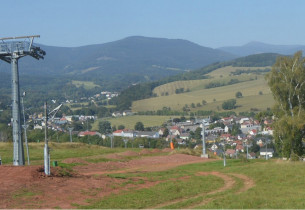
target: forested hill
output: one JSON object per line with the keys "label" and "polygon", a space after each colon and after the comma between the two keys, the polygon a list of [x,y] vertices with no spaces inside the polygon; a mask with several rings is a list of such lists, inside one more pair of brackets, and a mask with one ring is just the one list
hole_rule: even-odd
{"label": "forested hill", "polygon": [[230,53],[240,56],[244,56],[256,54],[267,53],[276,53],[284,55],[291,55],[298,51],[305,51],[305,46],[303,45],[275,45],[258,42],[251,42],[241,46],[220,47],[219,49],[224,51]]}
{"label": "forested hill", "polygon": [[[30,57],[21,58],[19,62],[20,74],[39,75],[64,77],[68,77],[75,80],[92,81],[108,90],[111,89],[120,90],[120,88],[126,88],[129,84],[150,81],[154,81],[169,76],[175,75],[185,71],[196,69],[210,64],[214,62],[230,60],[237,57],[229,53],[223,51],[201,46],[186,40],[176,39],[154,38],[135,36],[120,40],[103,44],[99,44],[79,47],[61,47],[41,46],[47,53],[44,60],[36,60]],[[0,61],[0,71],[9,72],[9,65]]]}
{"label": "forested hill", "polygon": [[281,55],[278,54],[270,53],[265,53],[261,54],[257,54],[235,59],[231,61],[223,62],[218,62],[199,69],[193,71],[180,74],[157,81],[153,82],[144,83],[133,86],[130,87],[121,92],[119,96],[111,101],[111,103],[116,104],[119,110],[129,109],[133,101],[147,98],[154,97],[152,92],[154,88],[160,85],[165,84],[171,82],[182,80],[191,80],[202,79],[206,78],[206,74],[207,74],[219,68],[227,66],[244,67],[259,67],[272,66],[275,62],[277,57]]}

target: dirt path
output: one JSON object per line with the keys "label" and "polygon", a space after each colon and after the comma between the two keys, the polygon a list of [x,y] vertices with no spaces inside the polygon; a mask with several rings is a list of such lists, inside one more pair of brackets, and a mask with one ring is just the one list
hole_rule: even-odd
{"label": "dirt path", "polygon": [[231,173],[229,174],[236,177],[238,177],[238,178],[243,180],[243,187],[239,189],[236,193],[237,194],[244,192],[255,186],[255,184],[254,180],[245,175],[241,174]]}
{"label": "dirt path", "polygon": [[[211,195],[231,189],[234,185],[235,184],[235,180],[229,176],[219,172],[214,171],[212,172],[198,172],[197,175],[204,176],[210,175],[218,177],[224,180],[224,185],[220,188],[215,190],[208,193],[202,193],[192,197],[182,198],[177,199],[164,203],[158,205],[150,208],[153,209],[157,209],[163,207],[165,207],[171,205],[189,200],[190,198],[193,199],[199,198],[199,197],[207,195]],[[194,207],[198,205],[197,203]],[[189,207],[187,208],[191,208],[193,207]],[[210,202],[210,199],[209,200]]]}
{"label": "dirt path", "polygon": [[[229,190],[233,188],[236,182],[231,176],[237,177],[243,181],[243,187],[239,189],[239,190],[234,193],[238,194],[244,192],[251,188],[255,186],[255,184],[253,180],[245,175],[241,174],[229,173],[231,174],[224,174],[219,172],[213,171],[215,172],[198,172],[197,175],[205,176],[210,175],[216,176],[224,180],[224,185],[220,188],[210,192],[206,193],[202,193],[195,196],[185,198],[181,198],[166,202],[153,207],[149,207],[152,209],[156,209],[163,208],[168,206],[186,201],[190,199],[196,199],[205,196],[209,196]],[[216,199],[218,198],[214,196],[215,197],[211,197],[205,198],[201,202],[186,206],[183,206],[183,208],[191,209],[199,206],[203,206]]]}

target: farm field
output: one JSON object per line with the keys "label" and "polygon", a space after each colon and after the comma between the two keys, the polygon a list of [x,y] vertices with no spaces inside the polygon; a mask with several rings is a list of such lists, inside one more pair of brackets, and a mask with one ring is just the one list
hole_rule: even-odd
{"label": "farm field", "polygon": [[95,82],[85,81],[81,81],[73,80],[72,83],[74,85],[77,87],[81,87],[82,85],[85,89],[89,90],[87,89],[91,89],[95,87],[99,87],[100,86],[93,83]]}
{"label": "farm field", "polygon": [[[251,107],[252,108],[260,107],[264,111],[267,107],[271,107],[274,101],[269,88],[266,83],[262,76],[258,79],[220,87],[207,89],[202,89],[184,93],[165,96],[156,97],[137,101],[133,102],[132,106],[132,110],[136,112],[142,111],[155,110],[159,110],[165,107],[170,107],[174,110],[178,110],[182,111],[182,108],[187,104],[190,108],[192,103],[196,104],[198,103],[202,103],[202,100],[206,100],[207,105],[197,108],[191,108],[191,111],[196,110],[204,110],[223,111],[221,108],[221,104],[226,100],[235,98],[235,94],[239,91],[242,92],[244,98],[237,99],[238,108],[232,111],[238,112],[246,110],[250,111]],[[258,94],[262,90],[262,95]],[[249,99],[249,102],[246,101]],[[260,102],[264,102],[263,104]],[[216,108],[219,107],[220,109]]]}
{"label": "farm field", "polygon": [[211,77],[208,79],[194,80],[178,81],[172,82],[156,87],[153,91],[153,93],[157,94],[157,96],[163,96],[161,95],[167,92],[169,96],[170,95],[175,94],[175,90],[180,88],[184,88],[184,90],[190,89],[188,90],[192,91],[201,90],[205,88],[205,85],[209,84],[210,82],[223,81],[228,81],[232,79],[237,79],[241,81],[247,81],[251,79],[255,79],[256,77],[259,79],[264,79],[264,75],[250,74],[252,73],[237,75],[231,75],[231,73],[236,71],[237,70],[241,70],[254,71],[260,69],[262,70],[268,68],[272,68],[270,67],[239,67],[225,66],[227,67],[220,68],[211,72],[211,73],[207,74],[207,76]]}
{"label": "farm field", "polygon": [[[222,209],[234,208],[238,209],[297,208],[302,210],[305,206],[305,190],[303,186],[305,179],[305,165],[301,162],[291,162],[274,159],[268,160],[257,160],[245,161],[232,159],[227,161],[227,167],[223,166],[222,160],[216,159],[206,159],[186,154],[187,150],[176,150],[171,152],[167,149],[161,150],[156,149],[152,150],[145,149],[137,150],[124,149],[117,151],[108,148],[96,147],[91,147],[92,154],[87,157],[88,153],[81,155],[79,149],[88,146],[80,144],[54,144],[58,150],[67,151],[57,155],[60,167],[51,167],[52,175],[47,177],[43,174],[41,165],[19,167],[7,165],[0,166],[0,197],[0,208],[88,208],[103,209],[118,208],[131,209],[148,208],[152,209],[161,208],[198,208],[209,209],[213,208]],[[1,142],[1,152],[10,145]]]}
{"label": "farm field", "polygon": [[[170,116],[161,116],[137,115],[133,115],[131,116],[127,116],[115,118],[110,118],[102,119],[110,122],[112,126],[116,126],[117,129],[119,125],[123,125],[128,129],[134,129],[135,124],[140,121],[141,122],[144,124],[144,127],[148,127],[161,126],[162,124],[170,119]],[[92,130],[97,130],[99,129],[98,126],[101,119],[95,121],[93,125]]]}

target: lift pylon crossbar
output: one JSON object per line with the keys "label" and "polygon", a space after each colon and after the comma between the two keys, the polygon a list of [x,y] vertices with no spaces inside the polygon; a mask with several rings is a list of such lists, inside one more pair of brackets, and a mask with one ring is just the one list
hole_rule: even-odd
{"label": "lift pylon crossbar", "polygon": [[40,35],[33,35],[31,36],[26,36],[14,37],[10,37],[0,38],[0,40],[6,40],[17,39],[32,38],[40,38]]}

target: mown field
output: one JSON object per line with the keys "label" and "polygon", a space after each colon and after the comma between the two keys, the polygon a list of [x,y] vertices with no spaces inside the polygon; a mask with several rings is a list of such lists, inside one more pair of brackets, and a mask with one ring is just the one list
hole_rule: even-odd
{"label": "mown field", "polygon": [[[249,112],[251,108],[258,108],[264,110],[269,107],[272,107],[274,101],[270,91],[263,76],[257,76],[257,80],[253,80],[225,86],[207,89],[194,90],[189,92],[164,96],[157,97],[136,101],[132,104],[132,110],[136,112],[142,111],[153,110],[159,110],[165,107],[170,107],[174,110],[178,110],[182,111],[182,108],[187,104],[191,109],[191,111],[196,110],[204,110],[223,111],[221,105],[225,100],[232,99],[236,99],[235,95],[238,91],[242,92],[243,98],[237,99],[237,108],[233,111],[239,112],[248,110]],[[195,105],[198,103],[202,104],[203,99],[207,102],[207,105],[199,107],[191,108],[191,104],[194,103]],[[262,95],[258,94],[261,90]]]}
{"label": "mown field", "polygon": [[133,115],[131,116],[121,117],[115,118],[111,118],[99,119],[95,121],[92,127],[92,130],[96,130],[100,129],[98,127],[100,121],[105,120],[110,122],[112,126],[116,126],[117,129],[119,125],[123,125],[128,129],[134,129],[135,124],[138,122],[142,122],[144,125],[144,127],[150,127],[159,126],[170,119],[170,116],[161,116],[137,115]]}

